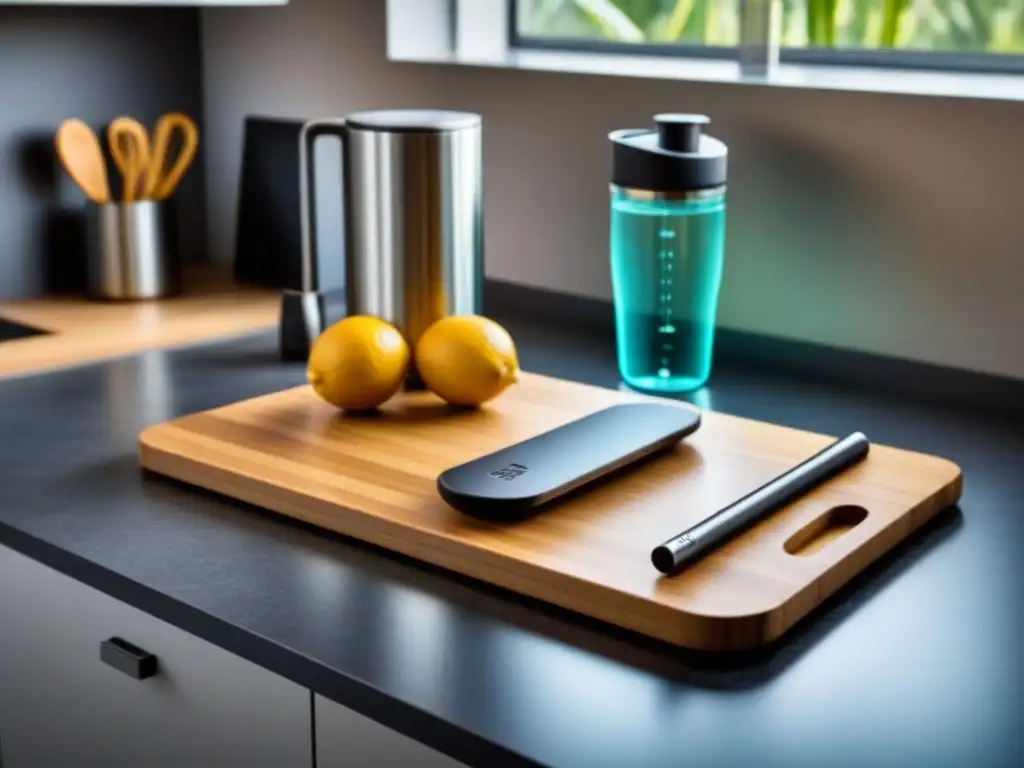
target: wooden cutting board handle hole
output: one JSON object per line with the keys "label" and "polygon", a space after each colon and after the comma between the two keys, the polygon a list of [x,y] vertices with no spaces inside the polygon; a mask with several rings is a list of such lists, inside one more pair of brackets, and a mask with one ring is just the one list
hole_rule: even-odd
{"label": "wooden cutting board handle hole", "polygon": [[844,505],[830,509],[804,526],[784,543],[784,549],[789,555],[806,556],[818,552],[857,526],[867,518],[868,510],[863,507],[855,505]]}

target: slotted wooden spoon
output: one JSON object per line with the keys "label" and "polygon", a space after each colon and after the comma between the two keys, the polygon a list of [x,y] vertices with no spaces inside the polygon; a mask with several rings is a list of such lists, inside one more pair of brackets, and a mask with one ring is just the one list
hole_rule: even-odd
{"label": "slotted wooden spoon", "polygon": [[150,159],[150,149],[149,138],[145,128],[137,121],[129,117],[122,116],[114,119],[108,127],[108,142],[111,154],[122,176],[123,182],[122,198],[124,203],[130,203],[136,200],[143,192]]}
{"label": "slotted wooden spoon", "polygon": [[[164,200],[172,194],[194,158],[198,147],[198,130],[195,124],[187,115],[177,112],[164,114],[158,121],[153,132],[150,165],[146,173],[145,196],[157,200]],[[180,146],[176,155],[172,151],[171,142],[175,133],[180,134]]]}

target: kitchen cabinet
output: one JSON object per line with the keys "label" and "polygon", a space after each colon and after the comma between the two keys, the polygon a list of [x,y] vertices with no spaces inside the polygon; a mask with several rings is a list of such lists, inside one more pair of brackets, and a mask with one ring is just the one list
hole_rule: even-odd
{"label": "kitchen cabinet", "polygon": [[316,768],[392,768],[396,766],[414,766],[418,768],[466,768],[463,764],[410,738],[391,730],[368,718],[317,694],[314,699],[316,731]]}
{"label": "kitchen cabinet", "polygon": [[[312,766],[310,691],[0,545],[0,764],[4,768],[109,768],[113,766],[145,766],[149,768],[178,768],[185,766],[268,768]],[[156,657],[154,675],[145,677],[154,660],[149,657],[140,665],[116,646],[107,645],[101,662],[101,644],[116,637]],[[130,675],[141,671],[142,680]]]}
{"label": "kitchen cabinet", "polygon": [[[7,5],[38,5],[42,6],[79,5],[102,6],[151,6],[157,4],[154,0],[0,0],[0,6]],[[221,7],[286,5],[290,0],[159,0],[158,4],[162,6],[205,7]]]}

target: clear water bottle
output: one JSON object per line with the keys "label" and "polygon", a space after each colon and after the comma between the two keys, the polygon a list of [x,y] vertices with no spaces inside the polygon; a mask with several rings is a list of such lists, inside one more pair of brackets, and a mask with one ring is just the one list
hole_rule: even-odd
{"label": "clear water bottle", "polygon": [[627,386],[650,393],[680,393],[700,388],[710,376],[716,317],[723,264],[727,145],[701,131],[710,120],[704,115],[664,114],[655,117],[656,128],[620,130],[609,134],[613,149],[610,252],[619,370]]}

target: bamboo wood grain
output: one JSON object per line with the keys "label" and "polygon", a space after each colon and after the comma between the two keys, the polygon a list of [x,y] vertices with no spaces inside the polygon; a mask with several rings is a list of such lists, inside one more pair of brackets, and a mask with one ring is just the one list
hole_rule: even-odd
{"label": "bamboo wood grain", "polygon": [[[820,450],[833,438],[706,411],[701,429],[673,450],[524,522],[499,526],[461,516],[438,497],[434,480],[442,470],[613,404],[642,397],[526,373],[522,382],[479,411],[452,410],[428,393],[396,395],[377,416],[346,416],[319,401],[305,386],[150,427],[140,436],[140,462],[148,469],[681,646],[717,650],[750,648],[777,638],[863,568],[961,495],[961,471],[947,460],[876,445],[865,461],[766,520],[674,578],[661,576],[648,561],[652,547]],[[854,506],[868,510],[863,522],[850,526],[857,516],[833,512],[834,528],[814,522],[834,508]]]}
{"label": "bamboo wood grain", "polygon": [[[0,302],[0,317],[51,332],[47,335],[27,337],[0,343],[0,377],[30,373],[153,349],[215,340],[275,326],[279,318],[280,294],[272,291],[242,288],[216,283],[217,279],[204,271],[187,278],[193,289],[185,295],[165,300],[138,302],[99,302],[81,298],[54,298]],[[210,286],[196,292],[194,285],[197,280]]]}

